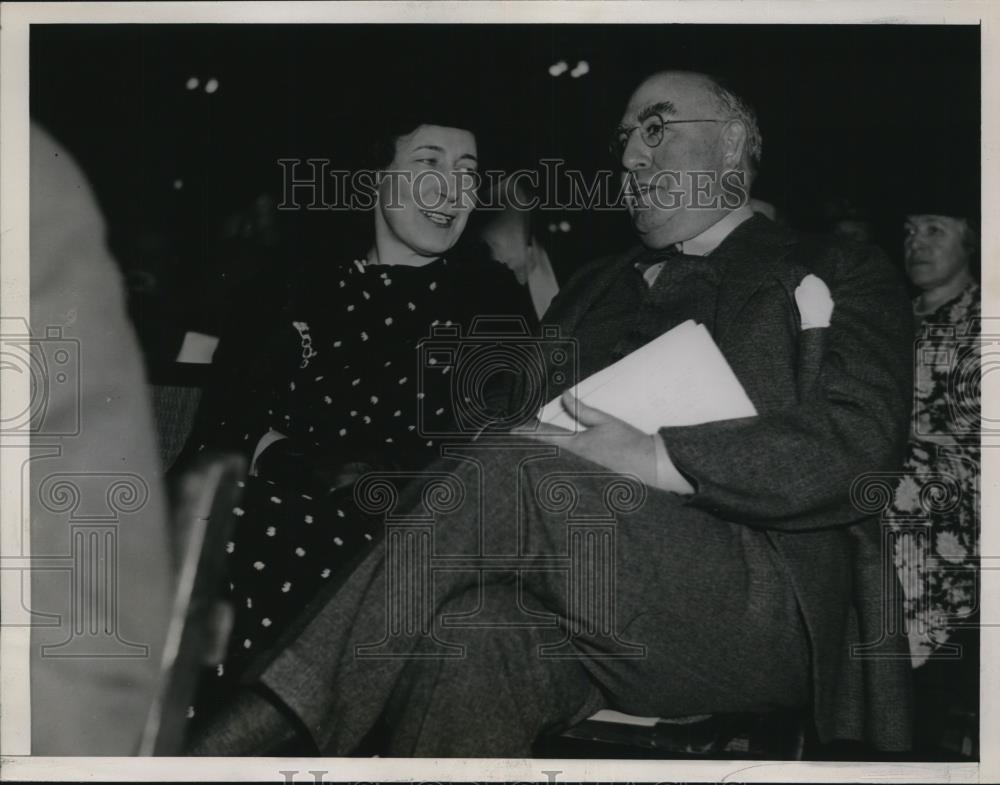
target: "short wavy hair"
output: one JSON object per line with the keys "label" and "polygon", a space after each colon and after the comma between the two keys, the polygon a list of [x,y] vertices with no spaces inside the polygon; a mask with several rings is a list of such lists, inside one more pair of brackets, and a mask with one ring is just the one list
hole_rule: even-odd
{"label": "short wavy hair", "polygon": [[746,130],[746,144],[745,151],[754,168],[759,167],[762,155],[763,141],[759,127],[756,113],[752,105],[747,100],[737,93],[727,81],[716,76],[707,75],[713,85],[713,93],[723,111],[733,116],[743,124]]}
{"label": "short wavy hair", "polygon": [[435,125],[466,130],[476,136],[478,148],[483,146],[482,121],[475,107],[470,107],[459,99],[450,100],[418,92],[409,96],[407,100],[395,102],[391,106],[377,113],[370,122],[367,134],[367,142],[363,147],[361,164],[367,169],[380,170],[389,166],[394,158],[398,140],[411,134],[422,125]]}

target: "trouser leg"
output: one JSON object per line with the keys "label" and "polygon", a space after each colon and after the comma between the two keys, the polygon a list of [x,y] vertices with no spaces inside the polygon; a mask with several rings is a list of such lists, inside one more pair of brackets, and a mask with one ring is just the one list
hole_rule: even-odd
{"label": "trouser leg", "polygon": [[[616,707],[635,713],[668,715],[761,708],[799,703],[805,693],[807,662],[805,639],[788,579],[764,535],[686,507],[674,496],[653,490],[608,516],[608,490],[618,479],[593,464],[570,455],[545,457],[546,446],[535,443],[523,449],[485,450],[473,459],[438,463],[429,470],[457,479],[464,497],[434,504],[422,489],[410,489],[397,506],[414,520],[413,512],[437,505],[430,530],[434,588],[399,579],[406,564],[380,549],[368,556],[261,674],[261,680],[302,719],[325,754],[349,754],[390,703],[399,684],[411,684],[414,704],[463,702],[462,669],[454,665],[412,665],[414,656],[431,652],[445,658],[469,632],[438,623],[457,599],[480,591],[497,602],[495,583],[509,583],[527,590],[522,612],[565,643],[549,653],[575,660]],[[601,559],[578,567],[573,587],[572,526],[586,540],[591,530],[611,546],[599,552]],[[428,597],[436,638],[423,634],[420,619],[400,622],[398,610],[421,600]],[[506,638],[504,659],[514,661],[511,649],[535,646],[534,636],[519,632]],[[525,569],[475,569],[477,557],[495,566],[505,553]],[[480,671],[466,670],[465,694],[474,696],[482,683]],[[589,580],[600,576],[597,564],[612,565],[612,581]],[[486,748],[489,740],[469,734],[468,745]],[[562,707],[558,694],[540,701]],[[407,552],[418,561],[420,540]],[[605,622],[611,609],[611,635]]]}
{"label": "trouser leg", "polygon": [[[550,629],[497,626],[463,630],[460,636],[465,649],[462,657],[408,660],[387,705],[385,719],[390,731],[386,754],[407,757],[529,757],[534,741],[543,734],[565,726],[574,717],[588,716],[602,704],[602,699],[578,660],[540,657],[539,648],[554,641]],[[480,599],[477,589],[442,605],[441,614],[466,611]],[[507,599],[509,609],[516,609],[516,585],[495,586],[496,597]]]}

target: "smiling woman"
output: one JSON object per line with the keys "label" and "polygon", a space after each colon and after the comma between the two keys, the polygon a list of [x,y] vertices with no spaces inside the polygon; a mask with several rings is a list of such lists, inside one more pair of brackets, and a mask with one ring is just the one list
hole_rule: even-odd
{"label": "smiling woman", "polygon": [[472,132],[463,128],[423,124],[397,140],[395,152],[386,169],[379,172],[378,187],[378,207],[375,214],[375,243],[368,256],[369,262],[421,266],[432,261],[455,245],[462,233],[474,204],[474,180],[478,164],[476,140]]}
{"label": "smiling woman", "polygon": [[232,602],[236,609],[236,624],[226,660],[208,675],[193,717],[199,723],[225,695],[252,658],[265,652],[314,595],[378,538],[381,522],[357,509],[352,498],[353,482],[370,469],[414,471],[438,457],[441,440],[460,441],[472,435],[462,432],[455,408],[465,404],[454,395],[449,368],[421,368],[418,345],[438,328],[452,329],[460,339],[477,316],[504,315],[530,319],[531,306],[507,268],[456,250],[475,200],[471,181],[478,165],[476,135],[470,128],[428,110],[395,123],[372,145],[378,200],[373,211],[371,241],[354,255],[319,265],[308,281],[301,281],[252,384],[235,396],[232,378],[218,378],[214,398],[191,447],[237,449],[250,460],[251,470],[236,517],[235,540],[228,545]]}

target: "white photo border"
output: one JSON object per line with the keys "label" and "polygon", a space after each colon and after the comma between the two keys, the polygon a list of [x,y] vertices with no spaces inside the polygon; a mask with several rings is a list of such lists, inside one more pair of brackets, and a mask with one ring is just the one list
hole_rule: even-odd
{"label": "white photo border", "polygon": [[[982,96],[1000,95],[1000,6],[986,0],[926,1],[811,2],[766,0],[673,2],[477,2],[5,3],[0,11],[0,308],[5,316],[28,316],[28,47],[31,24],[162,23],[445,23],[458,24],[559,23],[615,24],[632,23],[822,24],[980,24],[982,45]],[[284,772],[297,771],[296,782],[314,782],[313,772],[323,772],[322,781],[600,781],[831,782],[877,779],[883,782],[987,782],[1000,780],[1000,746],[982,743],[980,763],[854,763],[727,761],[618,761],[447,759],[52,758],[31,757],[27,628],[0,627],[0,761],[6,781],[89,779],[108,781],[288,781]],[[981,739],[1000,738],[1000,688],[1000,615],[995,598],[1000,596],[1000,570],[983,570]],[[28,545],[21,541],[21,466],[23,451],[7,443],[0,445],[0,549],[8,554]],[[1000,112],[995,101],[982,101],[983,216],[1000,214]],[[1000,456],[997,449],[983,449],[982,522],[1000,515]],[[29,399],[28,380],[4,374],[0,393],[3,411],[22,411]],[[1000,267],[983,265],[982,288],[984,313],[1000,315]],[[1000,259],[999,226],[983,222],[982,258]],[[1000,554],[1000,530],[982,525],[982,552]],[[1000,400],[997,374],[982,377],[982,400]],[[18,613],[18,592],[2,591],[3,617]],[[0,572],[3,589],[17,572]]]}

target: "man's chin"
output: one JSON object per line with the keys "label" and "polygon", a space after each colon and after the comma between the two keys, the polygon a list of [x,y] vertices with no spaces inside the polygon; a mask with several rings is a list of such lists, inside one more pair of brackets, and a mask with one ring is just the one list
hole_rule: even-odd
{"label": "man's chin", "polygon": [[647,248],[654,249],[663,248],[675,242],[670,236],[669,227],[660,222],[652,223],[641,214],[632,214],[632,222],[637,238]]}

